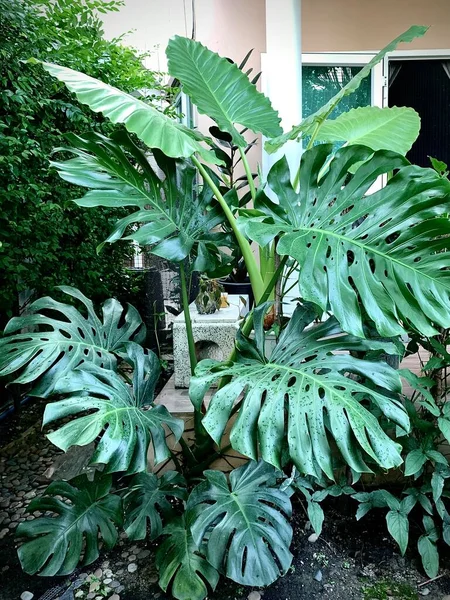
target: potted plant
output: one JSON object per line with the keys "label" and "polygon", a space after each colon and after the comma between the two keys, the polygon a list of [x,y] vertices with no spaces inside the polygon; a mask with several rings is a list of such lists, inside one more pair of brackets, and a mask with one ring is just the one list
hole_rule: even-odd
{"label": "potted plant", "polygon": [[[188,129],[138,99],[83,74],[58,65],[42,64],[83,102],[128,130],[108,139],[95,134],[71,137],[65,150],[74,158],[52,162],[62,178],[89,189],[79,206],[134,206],[136,211],[118,222],[107,241],[130,238],[178,265],[193,374],[190,389],[195,425],[193,442],[183,437],[183,422],[152,400],[160,366],[155,355],[142,347],[142,321],[131,306],[125,312],[114,299],[105,303],[101,320],[89,300],[71,287],[62,290],[84,305],[83,312],[45,297],[32,305],[28,315],[10,321],[0,342],[0,373],[28,386],[30,394],[52,399],[43,415],[49,439],[61,449],[94,443],[91,462],[104,468],[91,483],[85,478],[50,484],[44,499],[34,500],[29,509],[56,512],[53,520],[44,516],[19,524],[19,554],[24,571],[46,575],[66,574],[76,568],[86,538],[85,562],[97,559],[99,534],[107,548],[115,545],[122,523],[129,539],[163,539],[156,556],[161,588],[179,599],[203,600],[222,575],[246,586],[267,586],[288,571],[292,558],[291,495],[295,490],[306,498],[308,515],[318,536],[324,519],[320,503],[327,495],[352,494],[359,503],[358,518],[374,506],[388,507],[387,527],[404,554],[408,540],[408,514],[417,503],[426,511],[419,547],[429,577],[435,576],[439,523],[448,542],[449,514],[442,494],[450,473],[444,469],[439,452],[410,436],[415,426],[413,409],[401,395],[401,374],[382,359],[381,354],[402,355],[401,335],[410,330],[432,338],[443,327],[450,328],[448,251],[450,182],[438,172],[410,165],[404,156],[418,134],[418,117],[411,109],[367,107],[327,120],[339,100],[356,90],[375,64],[399,44],[424,34],[425,28],[413,27],[386,47],[322,108],[284,135],[272,105],[237,67],[191,39],[176,37],[168,45],[169,70],[197,106],[230,135],[244,165],[253,205],[240,210],[236,188],[222,189],[215,167],[227,165],[214,141]],[[189,312],[185,266],[187,258],[196,272],[211,272],[222,264],[221,250],[231,238],[242,254],[256,304],[237,332],[235,352],[225,361],[196,361]],[[247,142],[235,124],[266,136],[268,152],[282,148],[285,142],[309,135],[309,143],[292,179],[287,159],[279,158],[258,191],[245,156]],[[298,265],[299,304],[291,318],[284,320],[269,361],[263,321],[272,304],[268,301],[290,258]],[[362,474],[402,467],[406,476],[420,476],[426,463],[433,473],[433,481],[399,499],[380,490],[373,496],[354,488]],[[449,411],[436,404],[424,381],[405,374],[420,391],[422,404],[435,420],[435,427],[449,439]],[[231,425],[230,446],[250,460],[229,475],[207,468],[229,448],[221,444],[222,434]],[[149,446],[156,464],[171,460],[174,468],[159,477],[147,463]],[[164,175],[158,176],[131,134],[145,144]],[[382,173],[396,173],[382,190],[372,194],[369,189]],[[195,203],[187,193],[197,174],[203,182]],[[181,444],[178,452],[165,444],[167,427]],[[264,277],[250,244],[262,249]],[[217,382],[218,386],[207,409],[204,394]],[[121,373],[122,360],[133,368],[132,380]],[[324,311],[331,318],[309,329]],[[337,152],[328,141],[347,142]],[[120,478],[120,491],[113,488],[114,478]],[[278,197],[270,201],[265,185]],[[70,506],[56,497],[70,498]],[[227,231],[216,229],[227,222]]]}
{"label": "potted plant", "polygon": [[199,291],[195,300],[195,303],[198,313],[203,315],[212,314],[221,308],[221,300],[223,289],[222,285],[216,280],[212,280],[204,276],[200,276],[199,285]]}

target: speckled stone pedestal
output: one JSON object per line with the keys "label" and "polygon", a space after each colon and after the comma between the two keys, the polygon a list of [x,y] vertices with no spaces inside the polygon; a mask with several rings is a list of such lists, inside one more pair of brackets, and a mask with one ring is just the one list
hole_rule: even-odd
{"label": "speckled stone pedestal", "polygon": [[[229,306],[221,309],[210,315],[199,315],[194,303],[190,304],[190,309],[194,338],[196,344],[197,360],[208,358],[222,360],[226,359],[233,350],[236,333],[239,326],[240,314],[240,299],[238,295],[228,295]],[[173,326],[175,387],[188,388],[191,375],[190,371],[189,354],[184,315],[182,312],[176,319]]]}

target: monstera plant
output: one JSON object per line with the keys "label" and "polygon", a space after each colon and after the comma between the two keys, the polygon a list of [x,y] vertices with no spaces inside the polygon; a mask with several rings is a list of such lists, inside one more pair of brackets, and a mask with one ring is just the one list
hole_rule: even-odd
{"label": "monstera plant", "polygon": [[[328,495],[352,494],[362,474],[402,467],[413,411],[402,395],[402,376],[420,390],[427,408],[447,434],[448,412],[435,402],[426,381],[390,366],[405,353],[404,336],[434,336],[450,325],[450,255],[448,251],[450,183],[443,173],[410,165],[405,155],[418,135],[420,121],[413,109],[363,107],[329,120],[339,100],[355,91],[374,65],[399,44],[424,34],[425,28],[413,27],[386,47],[324,107],[284,134],[276,110],[237,66],[190,39],[175,37],[167,47],[169,69],[200,112],[215,120],[215,139],[226,139],[240,155],[249,190],[243,202],[235,185],[227,185],[223,177],[224,154],[215,141],[176,122],[139,99],[64,66],[42,63],[41,67],[67,85],[80,101],[124,129],[109,139],[93,133],[69,137],[53,164],[63,179],[88,190],[76,203],[83,209],[96,206],[129,208],[130,214],[118,222],[104,244],[130,238],[153,253],[179,264],[192,371],[190,392],[195,418],[195,440],[183,436],[183,422],[154,400],[159,368],[157,357],[144,349],[145,333],[137,312],[108,299],[100,320],[89,300],[72,288],[62,288],[81,309],[45,298],[34,303],[26,314],[10,322],[0,343],[0,375],[24,386],[25,393],[49,399],[44,414],[45,433],[53,444],[65,451],[74,446],[92,446],[90,463],[96,470],[93,482],[84,474],[69,482],[51,483],[43,498],[34,500],[29,509],[52,514],[18,525],[19,557],[27,573],[64,574],[97,559],[100,539],[106,548],[114,547],[121,526],[130,540],[161,540],[156,556],[161,588],[180,600],[202,600],[215,589],[221,575],[244,585],[267,586],[286,573],[292,561],[291,495],[296,491],[306,497],[311,524],[320,533],[324,515],[319,503]],[[188,270],[215,276],[230,269],[230,249],[237,248],[246,263],[256,303],[237,334],[235,351],[226,361],[196,360],[188,306]],[[266,151],[280,150],[284,142],[304,137],[308,146],[292,174],[286,158],[279,158],[258,185],[248,163],[246,130],[267,137]],[[404,553],[407,540],[407,514],[418,501],[432,511],[426,489],[401,502],[385,494],[356,493],[359,519],[373,506],[389,506],[388,527]],[[292,315],[277,315],[275,348],[266,344],[267,324],[278,282],[296,273],[298,280],[298,304]],[[207,468],[230,447],[222,438],[228,430],[231,448],[250,460],[227,475]],[[407,475],[417,474],[427,460],[442,463],[438,452],[416,449],[407,462]],[[427,560],[428,573],[437,539],[431,515],[418,547]],[[441,494],[447,475],[441,468],[437,510],[446,527],[450,521]],[[204,394],[217,382],[208,409]],[[255,259],[255,246],[260,248],[261,264]]]}

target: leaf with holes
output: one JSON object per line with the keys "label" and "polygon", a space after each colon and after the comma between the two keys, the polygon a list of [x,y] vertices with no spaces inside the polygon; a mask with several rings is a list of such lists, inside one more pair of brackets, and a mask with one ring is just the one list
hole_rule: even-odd
{"label": "leaf with holes", "polygon": [[[55,384],[70,371],[85,362],[101,366],[106,369],[116,370],[116,356],[123,348],[124,344],[131,340],[141,342],[145,337],[145,326],[136,309],[129,305],[125,313],[121,304],[115,299],[108,299],[102,306],[103,320],[99,319],[90,300],[74,288],[60,285],[59,290],[83,303],[86,313],[86,317],[73,306],[56,301],[49,297],[42,298],[32,303],[24,316],[12,318],[4,329],[5,336],[0,341],[0,377],[15,376],[14,382],[22,384],[35,383],[30,395],[46,397],[53,392]],[[27,328],[32,331],[24,332]]]}
{"label": "leaf with holes", "polygon": [[17,536],[26,540],[18,549],[19,558],[24,571],[31,575],[38,573],[43,576],[66,575],[74,571],[84,554],[83,564],[91,564],[99,557],[99,541],[103,540],[103,548],[112,549],[118,540],[118,532],[116,527],[122,525],[122,505],[120,497],[110,493],[112,481],[111,477],[96,473],[94,481],[88,481],[85,474],[69,482],[54,482],[47,488],[43,497],[34,499],[27,508],[28,512],[39,511],[47,514],[33,520],[20,523],[17,529]]}
{"label": "leaf with holes", "polygon": [[220,162],[212,151],[207,150],[201,142],[209,140],[194,130],[190,129],[164,114],[149,104],[130,94],[124,92],[99,80],[72,69],[55,64],[43,62],[31,58],[30,62],[39,63],[49,74],[65,84],[68,89],[75,94],[79,102],[86,105],[96,113],[101,113],[113,123],[122,123],[129,132],[134,134],[150,148],[160,149],[166,156],[176,158],[187,158],[197,153],[207,162],[216,164]]}
{"label": "leaf with holes", "polygon": [[[331,310],[344,330],[358,336],[363,336],[361,303],[381,335],[392,336],[415,330],[427,336],[435,335],[440,327],[450,327],[450,253],[447,249],[450,222],[447,217],[450,199],[450,181],[440,177],[435,171],[410,165],[403,156],[386,151],[373,151],[363,146],[342,147],[330,161],[331,146],[325,144],[314,147],[302,156],[299,194],[292,188],[287,160],[283,158],[273,166],[268,176],[268,184],[280,203],[276,205],[267,199],[258,202],[258,216],[244,219],[242,224],[247,235],[263,247],[277,236],[281,236],[277,248],[278,254],[291,256],[300,264],[299,287],[303,299],[316,303],[323,311]],[[380,176],[392,171],[397,172],[381,190],[370,193],[370,188]],[[361,161],[365,161],[352,176],[352,167]],[[325,165],[329,165],[323,176],[319,176]]]}
{"label": "leaf with holes", "polygon": [[133,240],[142,246],[147,246],[150,252],[167,260],[180,262],[190,255],[195,259],[193,269],[211,272],[222,267],[228,261],[218,247],[232,247],[232,237],[214,229],[224,221],[223,211],[214,200],[210,188],[206,185],[198,194],[194,189],[196,171],[189,163],[166,157],[160,151],[154,151],[151,165],[146,154],[136,146],[126,132],[118,132],[110,138],[94,133],[78,136],[72,135],[67,137],[71,145],[57,150],[75,154],[74,158],[61,162],[56,161],[52,163],[63,180],[89,189],[85,196],[75,201],[79,206],[91,208],[96,207],[119,208],[136,207],[135,211],[119,220],[105,242],[112,243],[121,239]]}
{"label": "leaf with holes", "polygon": [[218,572],[204,557],[199,551],[190,531],[185,522],[184,517],[180,517],[166,525],[163,532],[167,537],[158,548],[156,556],[156,564],[160,574],[159,585],[166,592],[170,587],[171,595],[178,600],[202,600],[208,595],[208,587],[213,590],[216,588],[219,578]]}
{"label": "leaf with holes", "polygon": [[230,363],[207,360],[200,362],[191,381],[190,397],[198,408],[206,391],[218,378],[231,378],[221,389],[215,392],[202,423],[216,442],[220,441],[234,404],[244,394],[243,399],[230,435],[230,441],[234,449],[256,460],[259,451],[265,461],[280,467],[284,448],[287,443],[290,457],[301,472],[317,476],[323,471],[333,479],[333,454],[328,437],[333,438],[345,461],[357,472],[371,472],[366,462],[367,458],[386,469],[401,464],[400,447],[383,430],[370,408],[371,401],[389,419],[409,431],[409,421],[401,403],[394,395],[401,390],[399,375],[384,362],[374,362],[355,358],[347,353],[381,349],[389,353],[397,353],[395,345],[384,341],[363,340],[343,333],[335,319],[307,328],[317,315],[311,307],[298,307],[268,360],[264,353],[264,315],[267,305],[262,305],[254,311],[255,340],[249,339],[238,333],[236,361]]}
{"label": "leaf with holes", "polygon": [[174,471],[165,472],[159,479],[154,473],[139,473],[133,478],[124,495],[125,530],[129,538],[133,540],[146,540],[148,527],[150,531],[149,539],[153,540],[162,534],[164,520],[170,519],[173,513],[173,507],[169,498],[185,499],[187,495],[186,488],[186,483],[183,477]]}
{"label": "leaf with holes", "polygon": [[195,543],[205,554],[208,561],[218,570],[237,583],[259,587],[269,585],[286,572],[291,563],[292,556],[289,550],[292,539],[292,529],[287,519],[291,516],[292,509],[288,494],[276,486],[276,471],[269,465],[261,461],[257,463],[250,462],[232,471],[228,482],[224,473],[216,471],[205,471],[205,481],[194,488],[187,502],[187,518]]}
{"label": "leaf with holes", "polygon": [[73,445],[85,446],[95,441],[96,446],[91,459],[91,464],[106,464],[105,472],[126,471],[131,474],[146,470],[149,445],[153,445],[155,465],[170,457],[170,452],[167,446],[164,426],[168,426],[178,441],[183,431],[183,421],[172,416],[164,406],[153,404],[155,387],[160,373],[159,361],[151,351],[147,355],[138,344],[130,343],[125,346],[126,354],[122,355],[133,367],[133,386],[127,385],[118,374],[91,364],[84,364],[58,382],[55,389],[57,393],[66,396],[64,400],[46,405],[42,424],[47,425],[70,418],[69,422],[57,427],[46,436],[55,445],[65,451]]}
{"label": "leaf with holes", "polygon": [[260,93],[238,66],[208,49],[199,42],[185,37],[176,36],[170,40],[166,50],[169,73],[181,82],[185,93],[189,95],[201,114],[206,114],[214,120],[222,131],[229,133],[236,145],[245,148],[248,143],[234,125],[239,124],[255,132],[270,136],[281,135],[280,118],[267,97]]}

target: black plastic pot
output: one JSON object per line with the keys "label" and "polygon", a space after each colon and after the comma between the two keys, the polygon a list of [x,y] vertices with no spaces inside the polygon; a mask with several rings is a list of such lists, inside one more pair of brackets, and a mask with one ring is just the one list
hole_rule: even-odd
{"label": "black plastic pot", "polygon": [[238,283],[225,280],[220,280],[225,292],[231,295],[248,296],[249,300],[249,310],[253,309],[254,303],[254,298],[250,282],[240,282]]}

